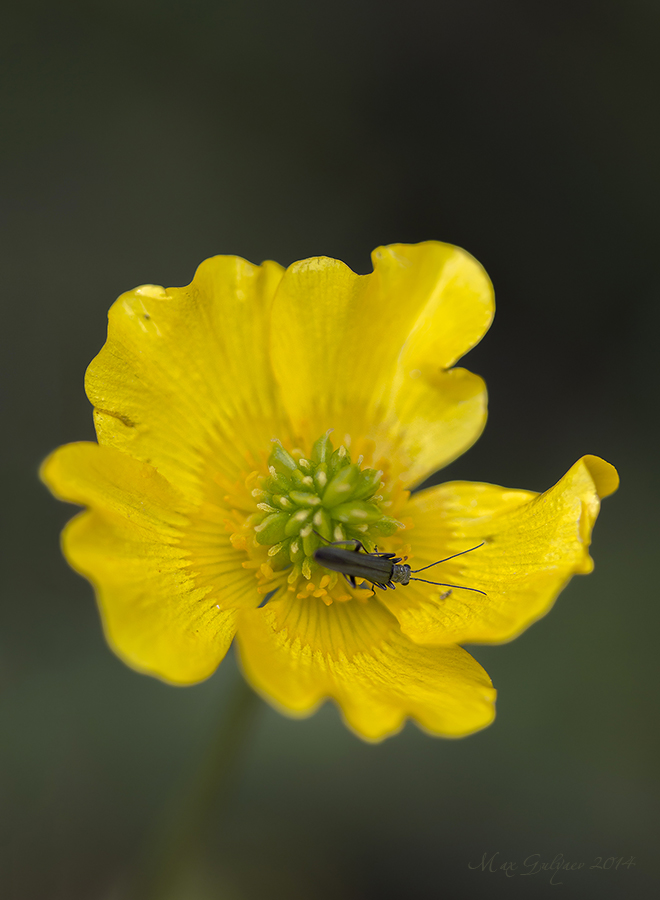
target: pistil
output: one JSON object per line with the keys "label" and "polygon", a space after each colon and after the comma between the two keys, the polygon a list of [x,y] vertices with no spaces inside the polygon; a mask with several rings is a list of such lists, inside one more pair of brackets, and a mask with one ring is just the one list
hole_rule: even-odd
{"label": "pistil", "polygon": [[318,597],[328,604],[335,600],[348,600],[352,596],[339,580],[337,575],[319,567],[313,555],[320,544],[358,540],[371,552],[379,539],[393,536],[405,525],[383,511],[386,506],[391,513],[391,500],[385,499],[384,470],[362,466],[362,456],[353,462],[348,448],[343,444],[334,449],[329,432],[315,442],[308,457],[299,449],[288,450],[275,440],[267,461],[267,474],[252,473],[246,483],[254,502],[254,512],[247,519],[240,535],[232,534],[232,543],[247,550],[252,559],[245,566],[256,569],[260,592],[266,593],[285,584],[301,598]]}

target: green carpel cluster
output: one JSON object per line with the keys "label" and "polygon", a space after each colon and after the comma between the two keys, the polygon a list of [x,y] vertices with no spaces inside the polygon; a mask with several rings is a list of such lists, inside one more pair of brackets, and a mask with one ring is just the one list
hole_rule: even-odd
{"label": "green carpel cluster", "polygon": [[379,493],[383,472],[370,468],[361,468],[362,457],[353,464],[349,451],[343,445],[335,450],[327,433],[314,443],[310,459],[304,458],[302,451],[294,450],[290,453],[275,441],[268,460],[269,475],[260,478],[252,494],[258,501],[259,516],[253,518],[256,542],[269,547],[270,564],[275,571],[294,565],[290,580],[301,574],[308,579],[317,566],[313,558],[315,550],[326,541],[360,540],[369,551],[374,549],[376,538],[393,534],[403,526],[397,520],[384,514],[382,507],[388,504]]}

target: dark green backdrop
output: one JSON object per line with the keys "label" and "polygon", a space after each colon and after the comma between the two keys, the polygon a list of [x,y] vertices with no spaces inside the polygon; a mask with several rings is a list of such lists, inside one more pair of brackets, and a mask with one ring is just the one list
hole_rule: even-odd
{"label": "dark green backdrop", "polygon": [[[436,479],[466,478],[543,491],[584,453],[598,453],[619,467],[623,488],[605,503],[594,538],[595,573],[573,581],[549,616],[512,644],[474,649],[500,691],[498,719],[487,731],[458,742],[431,739],[412,727],[378,747],[365,745],[344,729],[333,706],[299,723],[263,707],[226,815],[212,838],[213,896],[240,900],[538,897],[651,897],[656,877],[657,728],[658,282],[660,7],[649,0],[407,0],[285,0],[281,3],[197,0],[61,0],[57,3],[17,3],[2,16],[2,313],[3,587],[0,672],[0,895],[4,900],[120,898],[140,844],[175,782],[194,766],[238,675],[232,659],[199,688],[174,689],[125,669],[103,643],[90,588],[59,557],[58,531],[73,510],[53,501],[35,478],[38,463],[57,443],[93,437],[90,409],[83,392],[83,370],[104,342],[106,310],[118,294],[141,283],[186,284],[201,260],[218,252],[289,263],[314,254],[336,256],[364,273],[376,244],[436,238],[464,246],[485,265],[495,284],[499,307],[494,328],[465,364],[486,378],[491,394],[490,421],[480,443]],[[512,878],[467,867],[499,850],[498,861],[520,862],[531,854],[586,863],[554,888],[545,874]],[[634,855],[635,868],[590,869],[598,857]]]}

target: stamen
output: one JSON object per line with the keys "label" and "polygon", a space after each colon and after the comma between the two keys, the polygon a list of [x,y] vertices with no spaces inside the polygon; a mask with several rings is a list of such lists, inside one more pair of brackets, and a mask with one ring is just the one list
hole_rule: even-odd
{"label": "stamen", "polygon": [[362,440],[354,444],[358,462],[351,461],[351,436],[346,435],[343,443],[336,449],[332,446],[330,429],[309,448],[292,448],[273,437],[265,469],[254,471],[254,461],[250,461],[252,472],[234,486],[229,485],[227,530],[233,547],[247,554],[245,568],[252,569],[257,577],[259,593],[263,593],[265,584],[271,585],[271,591],[288,587],[295,595],[329,604],[372,596],[370,591],[346,593],[341,575],[322,569],[314,558],[322,541],[357,541],[370,548],[381,544],[381,538],[395,534],[402,526],[393,516],[393,506],[399,511],[399,502],[392,504],[392,499],[404,495],[396,484],[388,490],[383,480],[383,469],[389,468],[387,461],[379,460],[379,468],[363,467],[366,459],[372,461],[375,446]]}

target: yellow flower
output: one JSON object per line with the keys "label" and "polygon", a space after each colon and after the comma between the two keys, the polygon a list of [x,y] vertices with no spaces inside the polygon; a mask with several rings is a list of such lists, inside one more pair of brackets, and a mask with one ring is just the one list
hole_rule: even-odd
{"label": "yellow flower", "polygon": [[[284,269],[272,261],[256,267],[237,257],[219,256],[203,262],[189,287],[169,289],[148,285],[122,295],[110,310],[108,341],[88,370],[85,388],[93,405],[98,442],[65,445],[45,460],[41,476],[59,498],[87,507],[63,531],[63,550],[70,564],[94,584],[109,644],[131,667],[180,685],[201,681],[215,671],[235,635],[246,679],[272,704],[291,715],[308,715],[328,696],[337,701],[349,726],[362,737],[376,741],[398,730],[408,716],[434,735],[460,736],[487,726],[493,719],[495,692],[484,669],[458,644],[508,641],[545,613],[573,574],[592,570],[588,547],[600,499],[617,488],[616,470],[598,458],[587,455],[543,495],[484,484],[449,483],[410,495],[410,490],[469,447],[481,433],[487,416],[484,381],[454,363],[485,334],[493,315],[493,289],[482,267],[463,250],[439,242],[382,247],[373,252],[374,273],[359,277],[338,260],[314,257]],[[376,594],[318,565],[313,556],[322,540],[358,539],[367,548],[407,555],[414,570],[484,542],[483,546],[433,569],[429,579],[462,587],[447,588],[418,582]]]}

